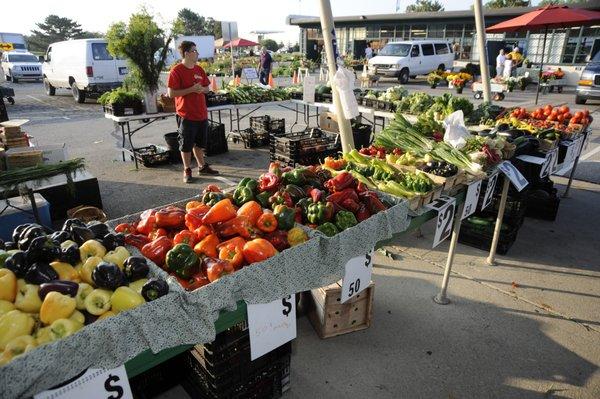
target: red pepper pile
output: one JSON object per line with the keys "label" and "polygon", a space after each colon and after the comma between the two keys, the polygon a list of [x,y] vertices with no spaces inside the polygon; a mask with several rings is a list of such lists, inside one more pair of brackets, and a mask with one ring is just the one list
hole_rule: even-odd
{"label": "red pepper pile", "polygon": [[402,150],[399,148],[395,148],[389,152],[385,147],[383,147],[372,145],[371,146],[359,149],[359,153],[369,156],[384,159],[387,153],[392,153],[395,155],[402,155]]}

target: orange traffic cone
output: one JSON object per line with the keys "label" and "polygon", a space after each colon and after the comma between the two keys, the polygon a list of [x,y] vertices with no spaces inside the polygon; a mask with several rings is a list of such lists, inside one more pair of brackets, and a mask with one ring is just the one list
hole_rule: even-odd
{"label": "orange traffic cone", "polygon": [[272,73],[269,73],[268,84],[271,88],[275,88],[275,83],[273,78]]}
{"label": "orange traffic cone", "polygon": [[292,84],[294,84],[294,85],[298,83],[298,80],[297,73],[298,72],[294,71],[292,79]]}
{"label": "orange traffic cone", "polygon": [[210,87],[211,91],[216,92],[217,92],[218,88],[215,75],[213,75],[211,79],[211,82]]}

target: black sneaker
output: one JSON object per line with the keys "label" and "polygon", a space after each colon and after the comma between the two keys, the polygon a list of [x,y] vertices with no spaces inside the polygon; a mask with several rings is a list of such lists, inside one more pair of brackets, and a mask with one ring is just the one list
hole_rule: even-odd
{"label": "black sneaker", "polygon": [[201,168],[199,168],[199,175],[219,175],[219,172],[211,168],[208,163],[205,163],[203,167]]}
{"label": "black sneaker", "polygon": [[191,168],[187,168],[184,170],[183,181],[185,183],[191,183],[193,179],[192,174],[192,170]]}

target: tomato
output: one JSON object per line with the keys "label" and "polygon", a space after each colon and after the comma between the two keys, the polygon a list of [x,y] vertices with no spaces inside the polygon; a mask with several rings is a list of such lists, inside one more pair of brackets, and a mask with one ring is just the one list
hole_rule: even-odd
{"label": "tomato", "polygon": [[589,111],[588,109],[584,109],[583,112],[584,116],[587,117],[589,116]]}
{"label": "tomato", "polygon": [[544,109],[544,110],[548,110],[550,111],[554,108],[549,104],[545,106]]}
{"label": "tomato", "polygon": [[539,114],[543,113],[544,109],[540,107],[541,108],[536,109],[536,112]]}
{"label": "tomato", "polygon": [[568,112],[564,114],[566,120],[567,119],[571,119],[573,117],[571,113],[569,112]]}
{"label": "tomato", "polygon": [[557,115],[559,114],[559,110],[558,109],[554,109],[551,111],[551,115]]}
{"label": "tomato", "polygon": [[565,114],[569,112],[570,111],[568,106],[561,106],[559,110],[560,115],[561,114]]}
{"label": "tomato", "polygon": [[549,121],[556,121],[557,119],[557,115],[555,114],[550,114],[547,118],[546,120]]}
{"label": "tomato", "polygon": [[581,124],[586,125],[590,124],[589,123],[589,119],[585,117],[583,119],[582,117]]}
{"label": "tomato", "polygon": [[564,123],[565,118],[564,114],[560,114],[557,116],[557,120],[562,123],[563,121]]}
{"label": "tomato", "polygon": [[582,119],[584,115],[583,112],[579,111],[577,111],[576,113],[575,111],[574,118],[581,119]]}
{"label": "tomato", "polygon": [[548,109],[545,109],[543,115],[546,117],[550,116],[552,111]]}

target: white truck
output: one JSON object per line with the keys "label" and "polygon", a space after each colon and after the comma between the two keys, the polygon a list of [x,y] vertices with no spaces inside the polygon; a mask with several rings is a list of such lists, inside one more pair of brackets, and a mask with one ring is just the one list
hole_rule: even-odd
{"label": "white truck", "polygon": [[97,97],[105,92],[121,86],[128,72],[126,61],[112,56],[108,51],[106,39],[78,39],[53,43],[49,45],[42,68],[44,86],[47,95],[54,96],[56,88],[64,88],[71,89],[74,99],[79,103],[85,102],[86,97]]}

